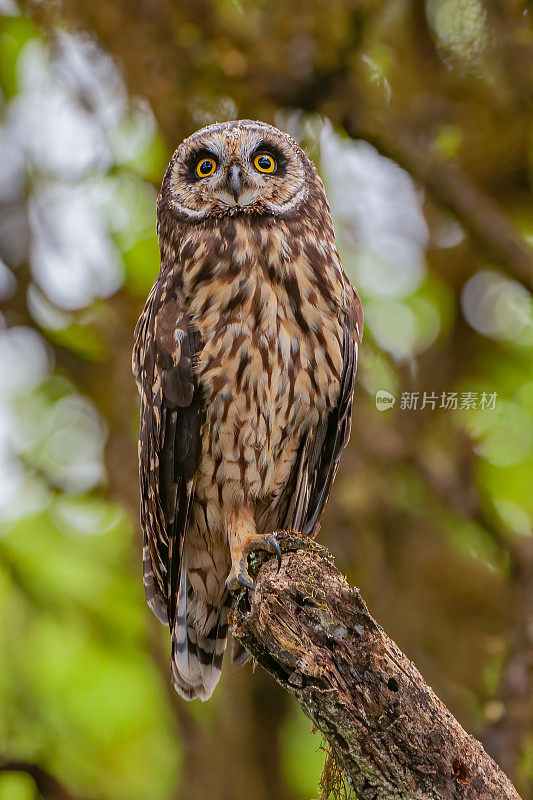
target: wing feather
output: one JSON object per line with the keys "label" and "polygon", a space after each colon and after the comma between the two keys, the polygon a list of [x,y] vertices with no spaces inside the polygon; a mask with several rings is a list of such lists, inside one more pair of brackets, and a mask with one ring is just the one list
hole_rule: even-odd
{"label": "wing feather", "polygon": [[133,354],[133,369],[141,393],[141,419],[139,443],[139,462],[141,497],[141,524],[143,531],[143,575],[148,604],[162,622],[172,624],[176,609],[181,555],[188,524],[194,487],[194,478],[200,454],[203,408],[194,373],[194,360],[201,347],[200,338],[166,282],[154,286],[135,330],[135,342]]}
{"label": "wing feather", "polygon": [[361,304],[355,289],[346,281],[343,320],[343,363],[338,404],[309,436],[303,440],[291,477],[279,501],[279,526],[285,529],[293,529],[313,537],[318,533],[320,522],[343,451],[349,440],[351,427],[353,396],[357,364],[358,346],[362,338],[363,316]]}

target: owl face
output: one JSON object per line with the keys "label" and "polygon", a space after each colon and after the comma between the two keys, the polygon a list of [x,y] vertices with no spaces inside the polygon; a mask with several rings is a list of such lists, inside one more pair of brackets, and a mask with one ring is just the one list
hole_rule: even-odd
{"label": "owl face", "polygon": [[212,125],[197,131],[182,143],[175,152],[163,181],[162,194],[166,206],[170,206],[175,213],[193,220],[201,220],[225,215],[252,214],[287,216],[295,212],[306,199],[310,180],[316,176],[316,171],[306,155],[289,135],[265,123],[246,120]]}

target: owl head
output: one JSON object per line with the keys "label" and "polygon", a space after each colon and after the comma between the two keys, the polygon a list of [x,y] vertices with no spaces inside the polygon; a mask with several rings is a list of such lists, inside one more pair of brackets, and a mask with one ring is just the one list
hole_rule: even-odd
{"label": "owl head", "polygon": [[215,217],[253,214],[286,217],[294,215],[306,201],[313,186],[323,191],[321,184],[314,167],[297,143],[287,134],[265,123],[248,120],[241,120],[207,126],[187,138],[175,151],[164,178],[160,198],[160,205],[191,222],[204,220]]}

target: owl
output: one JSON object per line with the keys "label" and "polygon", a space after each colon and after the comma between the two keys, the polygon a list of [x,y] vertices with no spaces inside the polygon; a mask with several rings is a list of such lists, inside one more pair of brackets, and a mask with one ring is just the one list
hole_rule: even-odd
{"label": "owl", "polygon": [[[226,645],[232,594],[243,586],[253,589],[246,559],[257,548],[279,554],[276,531],[293,530],[315,537],[343,449],[349,438],[357,355],[363,324],[360,300],[341,268],[324,187],[312,163],[291,136],[265,123],[246,120],[210,125],[189,136],[175,151],[164,177],[156,210],[161,259],[160,271],[135,329],[133,368],[141,395],[139,451],[144,583],[149,606],[171,633],[171,681],[185,699],[209,699],[219,679]],[[233,659],[240,662],[246,654],[234,645]]]}

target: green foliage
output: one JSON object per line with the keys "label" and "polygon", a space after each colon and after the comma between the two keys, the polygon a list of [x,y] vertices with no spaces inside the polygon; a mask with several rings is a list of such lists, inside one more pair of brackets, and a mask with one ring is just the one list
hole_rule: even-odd
{"label": "green foliage", "polygon": [[294,702],[291,706],[291,712],[286,721],[282,733],[282,760],[283,773],[288,785],[298,797],[315,797],[324,761],[324,755],[321,745],[320,735],[312,730],[312,722],[301,713],[300,709]]}
{"label": "green foliage", "polygon": [[37,800],[38,796],[34,782],[29,775],[18,773],[6,773],[0,776],[0,800]]}
{"label": "green foliage", "polygon": [[[67,510],[53,503],[49,511],[5,528],[0,547],[3,576],[1,586],[1,643],[0,696],[4,710],[0,722],[0,740],[3,750],[31,760],[36,755],[71,784],[100,795],[128,798],[166,798],[175,780],[176,752],[165,694],[149,656],[149,644],[143,624],[144,596],[130,564],[129,542],[132,528],[120,514],[109,517],[111,509],[88,498],[79,498],[75,503],[67,498]],[[83,524],[65,526],[65,510],[69,521],[84,514]],[[95,528],[88,527],[86,516],[92,512]]]}
{"label": "green foliage", "polygon": [[12,17],[0,17],[0,83],[4,97],[10,99],[16,95],[18,87],[17,62],[20,54],[26,45],[42,35],[34,23],[26,17],[16,15]]}

